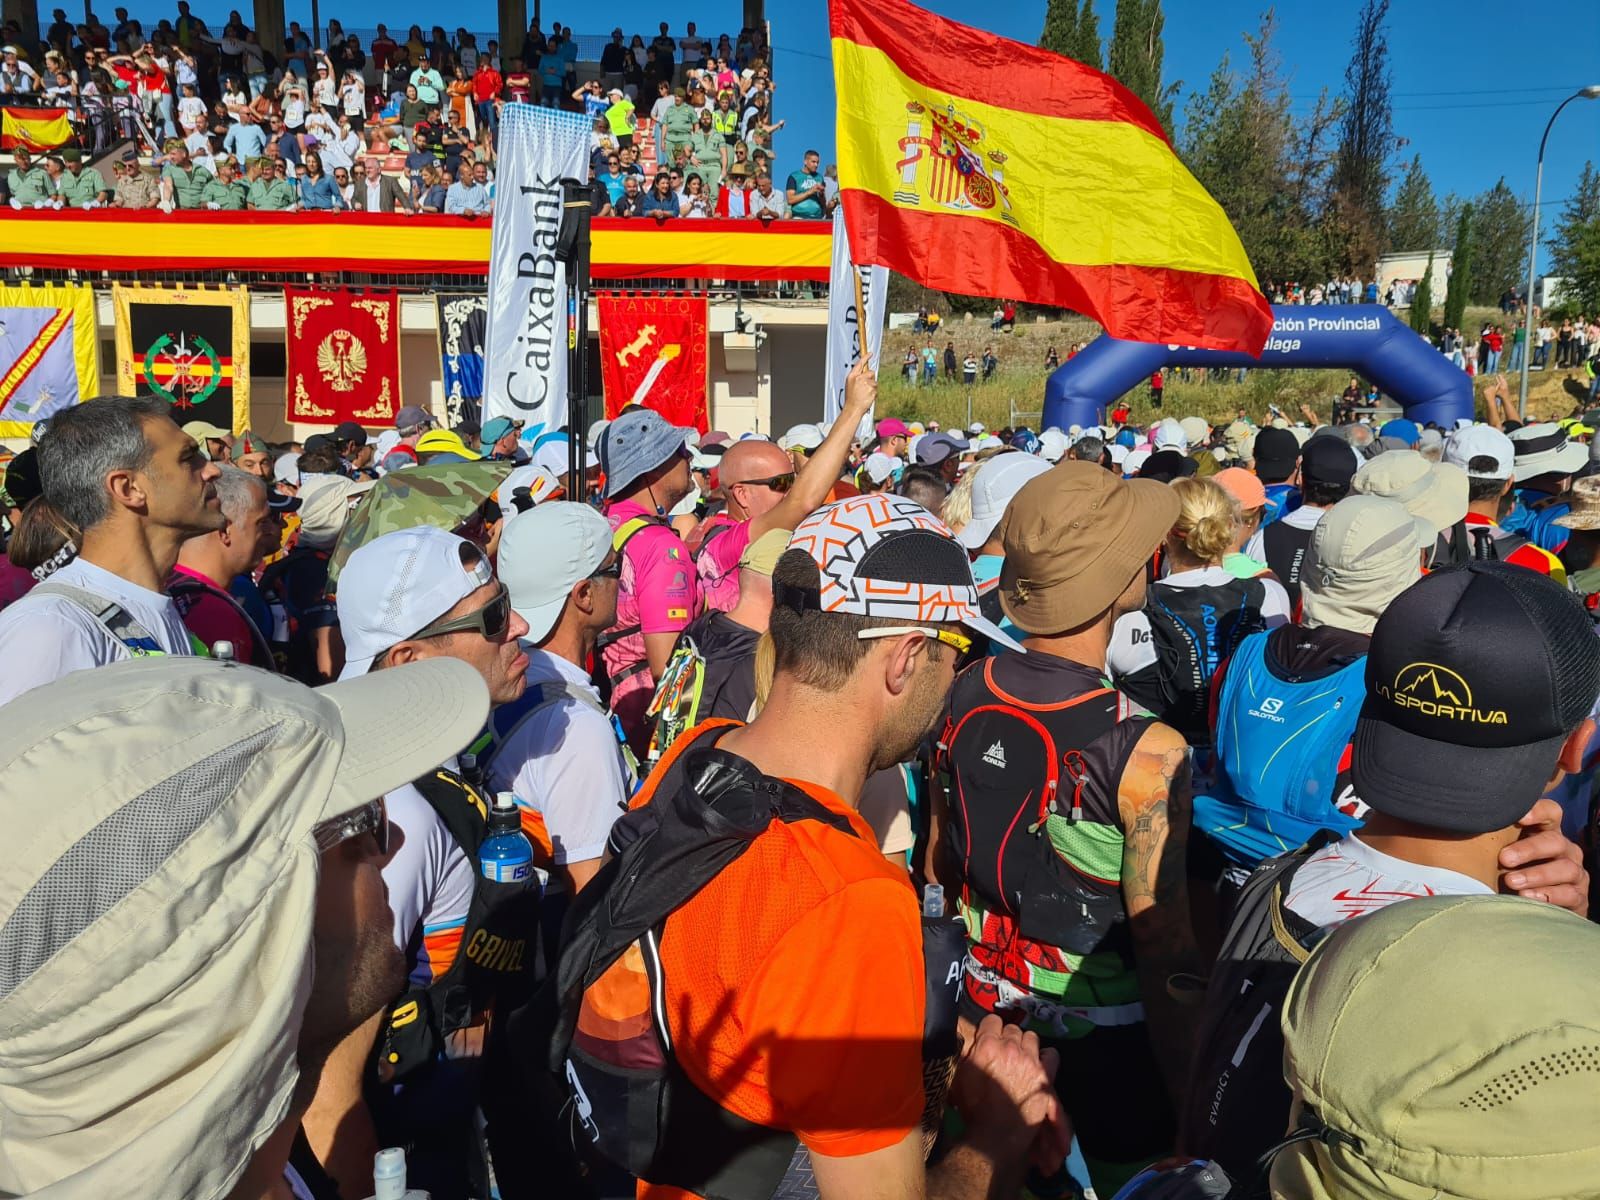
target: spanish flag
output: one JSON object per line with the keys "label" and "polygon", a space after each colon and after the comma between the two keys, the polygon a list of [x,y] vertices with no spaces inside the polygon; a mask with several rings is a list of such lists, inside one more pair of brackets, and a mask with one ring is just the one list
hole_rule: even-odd
{"label": "spanish flag", "polygon": [[73,131],[65,108],[34,108],[17,106],[0,109],[0,149],[11,150],[19,146],[31,150],[47,150],[62,146],[73,139]]}
{"label": "spanish flag", "polygon": [[944,19],[902,0],[831,0],[830,24],[837,96],[837,136],[841,193],[854,261],[885,265],[929,287],[969,295],[1007,297],[1068,308],[1096,318],[1116,338],[1259,354],[1274,320],[1237,235],[1223,211],[1181,163],[1160,124],[1144,103],[1112,78],[1067,58]]}

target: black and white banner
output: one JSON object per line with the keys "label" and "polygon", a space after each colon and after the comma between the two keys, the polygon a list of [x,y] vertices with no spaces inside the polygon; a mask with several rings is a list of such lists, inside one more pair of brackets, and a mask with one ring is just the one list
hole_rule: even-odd
{"label": "black and white banner", "polygon": [[[866,312],[867,349],[876,371],[881,371],[881,349],[889,271],[883,266],[857,267],[852,261],[844,220],[844,209],[842,205],[834,211],[825,382],[825,419],[831,423],[842,411],[846,378],[860,358],[860,340],[858,334],[857,288],[854,276],[859,275],[861,296]],[[873,415],[869,414],[863,421],[863,437],[869,436]]]}
{"label": "black and white banner", "polygon": [[562,428],[567,422],[567,292],[564,266],[555,257],[562,220],[562,178],[586,179],[592,122],[577,114],[515,103],[504,105],[499,131],[500,145],[488,278],[483,420],[504,415],[533,427]]}

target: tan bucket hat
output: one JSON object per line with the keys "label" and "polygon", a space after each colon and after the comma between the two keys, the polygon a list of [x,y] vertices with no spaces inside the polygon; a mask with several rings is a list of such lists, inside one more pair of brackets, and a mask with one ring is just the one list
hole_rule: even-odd
{"label": "tan bucket hat", "polygon": [[1002,611],[1015,624],[1028,633],[1051,634],[1076,628],[1108,609],[1152,556],[1177,521],[1181,503],[1169,486],[1153,480],[1125,480],[1095,464],[1068,460],[1025,484],[1012,498],[999,525],[1005,552],[999,586]]}
{"label": "tan bucket hat", "polygon": [[1433,463],[1414,450],[1388,450],[1365,463],[1352,479],[1352,492],[1359,494],[1381,496],[1400,502],[1412,515],[1425,521],[1441,532],[1464,518],[1467,512],[1469,483],[1467,474],[1460,468],[1447,463]]}

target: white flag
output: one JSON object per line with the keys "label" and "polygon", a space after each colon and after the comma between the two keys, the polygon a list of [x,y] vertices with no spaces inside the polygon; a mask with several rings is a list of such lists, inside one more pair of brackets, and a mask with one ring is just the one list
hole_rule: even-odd
{"label": "white flag", "polygon": [[488,274],[483,421],[502,415],[535,427],[564,428],[567,420],[567,294],[565,265],[555,259],[563,212],[562,178],[586,179],[591,122],[580,115],[513,102],[504,106],[499,129],[500,145]]}
{"label": "white flag", "polygon": [[[846,378],[860,357],[856,282],[852,275],[859,274],[861,295],[866,311],[867,348],[876,372],[881,370],[881,348],[889,271],[883,266],[856,267],[851,259],[842,205],[834,213],[825,380],[825,419],[831,423],[842,411]],[[863,421],[862,438],[870,436],[872,413]]]}

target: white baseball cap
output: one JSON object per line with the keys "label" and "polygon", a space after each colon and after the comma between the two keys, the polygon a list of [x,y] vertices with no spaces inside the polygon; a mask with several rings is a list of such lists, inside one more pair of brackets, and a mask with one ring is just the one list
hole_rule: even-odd
{"label": "white baseball cap", "polygon": [[1146,448],[1136,448],[1129,451],[1121,464],[1124,476],[1134,476],[1149,458],[1153,452]]}
{"label": "white baseball cap", "polygon": [[970,435],[975,436],[980,436],[986,432],[986,427],[981,421],[974,421],[967,426],[966,432]]}
{"label": "white baseball cap", "polygon": [[[1514,473],[1515,445],[1505,433],[1490,426],[1478,424],[1452,431],[1444,442],[1444,461],[1465,470],[1469,477],[1502,480],[1511,478]],[[1473,471],[1468,464],[1475,458],[1491,458],[1495,461],[1493,469]]]}
{"label": "white baseball cap", "polygon": [[1045,461],[1052,464],[1060,461],[1066,454],[1068,447],[1067,435],[1057,428],[1051,428],[1043,431],[1039,436],[1040,443],[1039,456]]}
{"label": "white baseball cap", "polygon": [[1151,441],[1156,450],[1173,449],[1185,454],[1189,447],[1189,439],[1180,421],[1170,417],[1162,420],[1152,432]]}
{"label": "white baseball cap", "polygon": [[555,498],[563,492],[559,479],[545,467],[537,465],[528,465],[513,469],[500,484],[496,494],[499,506],[506,515],[513,515],[516,511],[514,497],[518,489],[526,488],[534,506]]}
{"label": "white baseball cap", "polygon": [[301,481],[299,466],[300,454],[295,452],[287,452],[277,457],[274,463],[274,477],[275,481],[289,484],[298,487]]}
{"label": "white baseball cap", "polygon": [[812,451],[818,448],[824,440],[824,433],[818,425],[811,423],[803,423],[792,426],[779,440],[778,445],[786,451],[797,449]]}
{"label": "white baseball cap", "polygon": [[[570,469],[570,440],[566,434],[544,436],[531,454],[530,460],[533,465],[543,467],[557,477],[568,474]],[[599,461],[594,451],[586,448],[584,462],[586,471],[598,467]]]}
{"label": "white baseball cap", "polygon": [[[257,1146],[280,1124],[300,1074],[295,1048],[311,984],[320,847],[381,825],[368,805],[465,746],[484,724],[490,700],[479,673],[458,660],[436,659],[314,690],[268,671],[191,656],[147,657],[71,674],[30,692],[27,704],[9,706],[0,733],[0,816],[11,831],[0,895],[0,1193],[36,1195],[228,1196]],[[72,803],[39,805],[38,798],[64,789]]]}
{"label": "white baseball cap", "polygon": [[612,550],[612,534],[607,520],[589,504],[567,501],[552,501],[519,514],[505,524],[500,541],[497,564],[501,581],[509,590],[512,607],[530,626],[524,640],[535,645],[544,641],[555,628],[573,587],[600,567]]}
{"label": "white baseball cap", "polygon": [[330,548],[337,542],[353,502],[372,489],[376,481],[370,479],[354,480],[339,475],[319,474],[304,477],[299,497],[301,501],[299,543],[309,547],[323,549]]}
{"label": "white baseball cap", "polygon": [[1023,453],[1003,453],[980,464],[972,484],[972,518],[956,536],[959,543],[969,550],[976,550],[986,543],[1004,514],[1007,505],[1026,483],[1052,469],[1050,463],[1039,457]]}
{"label": "white baseball cap", "polygon": [[898,457],[875,452],[868,456],[861,468],[875,484],[881,484],[904,465],[903,460]]}
{"label": "white baseball cap", "polygon": [[432,526],[419,526],[388,533],[354,550],[343,568],[338,579],[337,609],[347,657],[340,679],[348,679],[367,674],[376,658],[434,622],[472,592],[494,581],[493,569],[479,547],[465,539]]}

